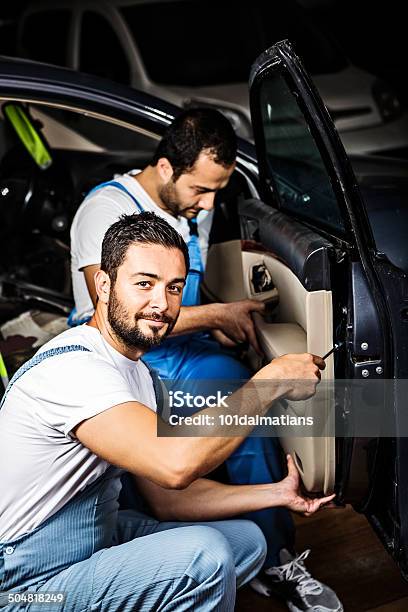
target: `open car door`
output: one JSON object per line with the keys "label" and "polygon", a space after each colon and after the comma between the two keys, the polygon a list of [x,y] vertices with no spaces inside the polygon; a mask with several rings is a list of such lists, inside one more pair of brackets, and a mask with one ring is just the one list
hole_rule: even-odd
{"label": "open car door", "polygon": [[[211,244],[208,255],[204,289],[214,299],[227,302],[247,298],[263,300],[270,306],[270,316],[256,318],[257,333],[268,360],[283,354],[306,351],[323,356],[338,342],[343,348],[327,359],[322,381],[327,382],[318,402],[294,402],[285,404],[289,415],[308,415],[318,410],[322,428],[311,436],[281,436],[281,444],[293,457],[308,491],[329,493],[336,490],[338,500],[352,501],[362,509],[370,496],[372,471],[376,456],[377,439],[363,441],[351,435],[335,438],[335,416],[343,419],[346,430],[352,404],[345,393],[339,406],[331,382],[337,379],[364,379],[368,377],[390,376],[385,308],[370,259],[373,240],[352,169],[330,117],[317,91],[288,42],[284,41],[273,46],[258,58],[252,69],[250,80],[251,111],[259,168],[259,192],[262,199],[242,199],[239,204],[240,238]],[[367,447],[371,457],[367,461]]]}

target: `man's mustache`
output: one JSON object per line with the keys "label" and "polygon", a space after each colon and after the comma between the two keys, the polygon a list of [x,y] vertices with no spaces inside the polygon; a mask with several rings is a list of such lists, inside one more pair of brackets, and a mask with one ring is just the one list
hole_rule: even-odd
{"label": "man's mustache", "polygon": [[161,315],[155,312],[151,312],[153,313],[137,313],[135,316],[135,320],[143,319],[166,323],[170,325],[174,322],[174,318],[167,316],[169,315],[161,314]]}

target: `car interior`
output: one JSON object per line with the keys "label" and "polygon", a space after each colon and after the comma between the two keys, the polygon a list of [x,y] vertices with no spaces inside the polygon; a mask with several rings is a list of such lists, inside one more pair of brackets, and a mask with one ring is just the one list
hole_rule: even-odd
{"label": "car interior", "polygon": [[[37,104],[3,101],[1,105],[0,128],[0,233],[3,257],[0,266],[0,323],[2,336],[1,347],[9,378],[19,366],[35,352],[39,345],[66,328],[66,319],[73,306],[71,289],[69,233],[71,222],[76,209],[88,191],[95,185],[132,166],[138,167],[148,159],[154,147],[154,138],[80,113],[58,108],[44,108]],[[34,137],[30,143],[24,138],[29,128],[10,121],[7,110],[21,109]],[[38,162],[39,146],[50,153],[48,165],[42,167]],[[98,140],[98,133],[103,133],[106,142],[120,142],[121,148],[110,150]]]}
{"label": "car interior", "polygon": [[[156,145],[159,136],[108,118],[48,104],[2,100],[0,121],[0,230],[2,249],[0,268],[0,347],[9,377],[47,340],[67,327],[66,319],[73,305],[71,292],[69,228],[77,207],[91,188],[115,175],[147,164]],[[228,186],[217,195],[203,289],[203,300],[228,302],[248,298],[264,301],[267,307],[265,317],[256,316],[257,332],[267,360],[286,353],[306,351],[322,355],[333,347],[334,328],[333,295],[327,276],[327,249],[332,246],[318,235],[295,224],[290,228],[279,211],[273,211],[259,200],[244,169],[238,166]],[[329,493],[334,489],[336,457],[331,408],[333,400],[329,385],[312,400],[284,403],[286,414],[301,415],[319,414],[319,431],[310,436],[288,435],[282,442],[284,449],[292,454],[308,491]],[[243,357],[255,370],[263,363],[250,349]],[[334,378],[334,359],[330,356],[322,379],[329,381]],[[16,121],[10,120],[10,108],[26,121],[24,131]],[[287,248],[287,259],[294,264],[289,267],[278,254]],[[41,153],[47,162],[40,165]],[[31,143],[26,131],[31,131]]]}

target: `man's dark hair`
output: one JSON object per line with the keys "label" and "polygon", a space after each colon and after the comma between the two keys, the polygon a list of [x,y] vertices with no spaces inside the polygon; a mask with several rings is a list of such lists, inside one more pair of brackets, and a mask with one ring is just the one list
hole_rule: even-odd
{"label": "man's dark hair", "polygon": [[212,158],[214,162],[225,167],[231,166],[235,161],[237,149],[237,139],[233,127],[227,118],[220,112],[214,109],[204,108],[195,108],[186,110],[176,117],[165,133],[157,148],[150,165],[155,166],[160,158],[167,158],[174,170],[173,181],[177,180],[181,174],[191,171],[201,152],[206,150]]}
{"label": "man's dark hair", "polygon": [[189,257],[187,245],[180,234],[164,219],[152,212],[145,212],[138,214],[122,215],[119,220],[110,226],[105,234],[102,244],[101,269],[108,274],[111,281],[115,283],[118,269],[125,259],[128,248],[134,244],[160,245],[169,248],[179,249],[183,254],[186,266],[186,274],[189,269]]}

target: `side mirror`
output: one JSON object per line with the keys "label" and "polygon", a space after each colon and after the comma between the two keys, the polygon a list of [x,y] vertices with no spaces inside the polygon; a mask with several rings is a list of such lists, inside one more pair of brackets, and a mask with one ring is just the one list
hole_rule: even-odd
{"label": "side mirror", "polygon": [[41,170],[47,169],[52,163],[52,157],[47,142],[35,125],[35,121],[31,117],[27,109],[22,104],[9,102],[2,106],[2,110],[5,117],[15,131],[18,137],[34,161]]}

